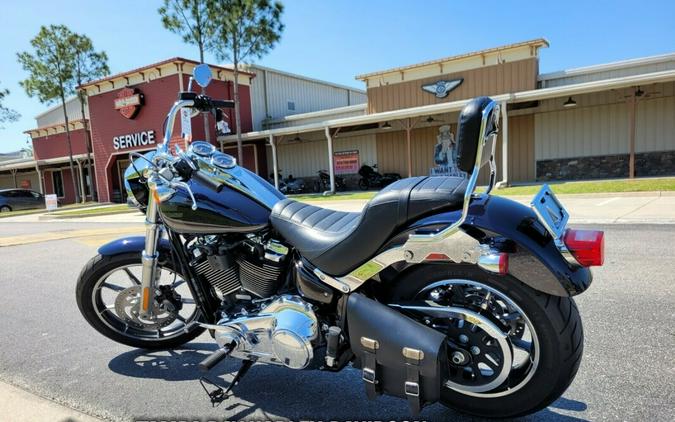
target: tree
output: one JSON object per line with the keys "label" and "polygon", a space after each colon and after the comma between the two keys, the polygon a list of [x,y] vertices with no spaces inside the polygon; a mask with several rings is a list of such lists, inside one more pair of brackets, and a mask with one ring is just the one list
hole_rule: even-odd
{"label": "tree", "polygon": [[72,149],[69,120],[67,114],[65,97],[74,94],[75,82],[73,75],[75,51],[71,43],[75,34],[63,25],[52,25],[48,27],[42,26],[37,36],[30,41],[35,53],[23,52],[17,54],[18,61],[29,74],[28,78],[20,82],[29,97],[37,97],[40,102],[50,104],[60,100],[64,115],[71,175],[77,203],[80,201],[80,195],[79,188],[76,182]]}
{"label": "tree", "polygon": [[[158,9],[163,26],[170,31],[181,36],[184,42],[197,46],[199,50],[199,57],[200,63],[204,63],[204,53],[211,48],[211,42],[213,39],[212,25],[209,25],[207,8],[208,4],[208,0],[164,0],[164,5]],[[203,121],[206,140],[210,142],[210,133],[207,114],[203,114]],[[206,88],[202,88],[203,94]]]}
{"label": "tree", "polygon": [[231,60],[233,65],[234,79],[235,120],[237,135],[237,149],[239,162],[243,164],[243,152],[241,136],[241,120],[239,90],[239,64],[250,58],[260,58],[269,51],[280,38],[284,27],[280,19],[283,12],[283,6],[279,1],[261,0],[208,0],[208,20],[214,31],[214,40],[211,46],[219,60]]}
{"label": "tree", "polygon": [[87,148],[87,167],[89,176],[90,190],[93,199],[97,201],[97,196],[91,162],[91,156],[92,148],[90,134],[88,124],[85,113],[85,106],[87,99],[86,90],[80,88],[84,83],[107,76],[110,72],[107,62],[108,58],[105,52],[95,52],[91,39],[85,35],[77,34],[72,34],[71,43],[74,49],[73,64],[73,75],[78,91],[78,97],[80,101],[81,111],[84,124],[85,143]]}
{"label": "tree", "polygon": [[20,114],[14,110],[11,109],[4,106],[3,103],[4,98],[11,93],[6,89],[0,89],[0,123],[11,122],[17,121],[20,117]]}

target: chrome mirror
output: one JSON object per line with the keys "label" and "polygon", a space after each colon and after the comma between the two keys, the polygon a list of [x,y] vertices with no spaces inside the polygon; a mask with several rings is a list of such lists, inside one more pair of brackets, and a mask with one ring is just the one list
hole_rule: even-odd
{"label": "chrome mirror", "polygon": [[211,70],[207,64],[200,64],[194,68],[193,73],[193,78],[196,83],[203,88],[209,85],[212,79],[212,75]]}

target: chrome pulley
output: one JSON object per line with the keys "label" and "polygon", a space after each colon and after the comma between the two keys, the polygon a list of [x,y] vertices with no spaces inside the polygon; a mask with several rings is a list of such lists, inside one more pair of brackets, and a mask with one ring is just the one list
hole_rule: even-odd
{"label": "chrome pulley", "polygon": [[530,321],[520,307],[504,293],[474,280],[441,280],[428,286],[416,294],[414,306],[401,304],[401,308],[423,315],[422,319],[425,324],[446,334],[447,355],[447,372],[446,387],[466,395],[481,397],[498,397],[513,393],[526,384],[535,373],[539,359],[539,347],[536,333]]}

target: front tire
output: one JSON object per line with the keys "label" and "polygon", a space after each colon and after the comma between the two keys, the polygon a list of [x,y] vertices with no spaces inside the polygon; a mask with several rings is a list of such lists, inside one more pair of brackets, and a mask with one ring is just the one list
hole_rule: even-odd
{"label": "front tire", "polygon": [[[185,332],[184,328],[192,321],[201,319],[201,313],[194,303],[194,299],[188,299],[186,294],[188,290],[184,280],[176,271],[172,260],[160,255],[158,266],[165,273],[173,273],[178,276],[168,280],[174,291],[180,290],[181,305],[190,301],[195,310],[189,315],[181,316],[180,311],[172,318],[165,316],[163,322],[152,325],[143,326],[142,321],[134,317],[133,305],[136,294],[134,286],[140,286],[140,273],[141,257],[140,253],[124,253],[110,256],[98,255],[91,259],[80,273],[76,288],[76,299],[80,311],[90,325],[100,333],[114,341],[134,347],[146,349],[169,349],[177,347],[192,340],[204,332],[203,328],[194,324]],[[168,284],[160,279],[160,286]],[[104,294],[110,301],[106,305]],[[193,311],[186,306],[185,312]],[[119,277],[112,277],[119,273]],[[126,283],[125,277],[129,279]],[[118,297],[124,294],[123,298]]]}
{"label": "front tire", "polygon": [[[536,365],[531,366],[531,372],[518,384],[509,378],[500,387],[479,394],[448,387],[445,383],[442,387],[441,402],[448,407],[473,415],[483,417],[515,417],[533,413],[543,409],[560,397],[572,382],[579,367],[583,351],[583,332],[579,312],[572,298],[552,296],[536,291],[512,276],[498,276],[487,273],[473,266],[463,265],[439,265],[422,266],[413,269],[398,280],[391,295],[394,301],[425,299],[418,296],[427,286],[457,280],[479,286],[496,293],[511,301],[521,310],[534,333],[532,344],[536,344]],[[452,366],[448,356],[448,367]]]}

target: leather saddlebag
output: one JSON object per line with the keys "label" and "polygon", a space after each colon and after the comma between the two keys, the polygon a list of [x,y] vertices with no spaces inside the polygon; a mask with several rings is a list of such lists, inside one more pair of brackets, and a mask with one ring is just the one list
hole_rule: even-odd
{"label": "leather saddlebag", "polygon": [[363,379],[368,397],[372,399],[382,393],[408,399],[413,414],[417,415],[424,405],[438,401],[444,371],[442,362],[445,352],[445,335],[421,324],[395,310],[357,293],[350,295],[347,305],[347,319],[350,344],[356,357],[355,366],[363,370]]}

